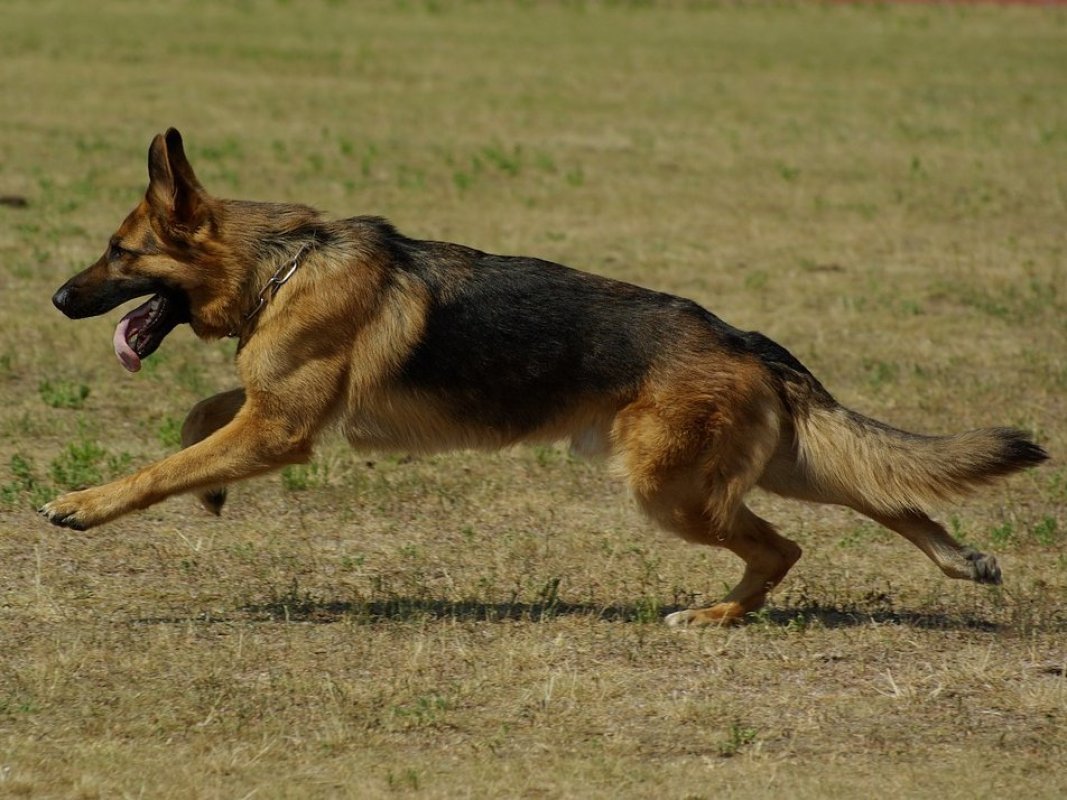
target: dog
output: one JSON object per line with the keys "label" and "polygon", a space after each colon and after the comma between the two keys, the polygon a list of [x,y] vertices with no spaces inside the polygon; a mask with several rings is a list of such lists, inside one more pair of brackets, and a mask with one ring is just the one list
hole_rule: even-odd
{"label": "dog", "polygon": [[133,298],[151,298],[123,317],[113,336],[116,355],[133,372],[177,325],[187,323],[199,338],[237,337],[236,367],[242,386],[199,402],[183,422],[181,451],[108,485],[68,493],[44,505],[40,512],[55,525],[83,531],[180,493],[195,493],[208,511],[220,513],[229,483],[309,460],[316,439],[327,427],[338,427],[353,447],[423,452],[566,440],[581,454],[609,456],[641,509],[661,526],[691,542],[727,548],[746,564],[740,581],[719,603],[669,614],[669,625],[699,625],[737,621],[758,608],[801,556],[801,548],[744,505],[753,486],[787,497],[850,507],[910,540],[950,577],[997,585],[1002,577],[995,558],[962,545],[926,514],[929,508],[1048,458],[1046,452],[1019,430],[992,427],[949,436],[925,436],[902,431],[844,408],[791,353],[762,334],[737,330],[694,302],[533,258],[493,255],[455,244],[409,239],[381,217],[364,216],[330,221],[308,206],[218,199],[205,191],[193,172],[178,131],[172,128],[150,143],[147,193],[110,239],[103,257],[58,288],[52,303],[72,320],[102,314]]}

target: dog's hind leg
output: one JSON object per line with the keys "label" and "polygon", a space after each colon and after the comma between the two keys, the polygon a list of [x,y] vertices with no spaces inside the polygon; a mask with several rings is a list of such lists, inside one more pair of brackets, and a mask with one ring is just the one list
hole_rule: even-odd
{"label": "dog's hind leg", "polygon": [[735,512],[729,527],[723,528],[706,513],[694,507],[687,512],[677,509],[666,518],[657,517],[664,526],[694,543],[723,547],[731,551],[746,563],[741,580],[721,601],[709,607],[679,611],[668,615],[665,621],[671,626],[724,624],[740,620],[747,614],[762,607],[770,591],[781,582],[803,553],[800,546],[779,534],[770,523],[758,516],[742,504]]}
{"label": "dog's hind leg", "polygon": [[909,511],[891,515],[874,513],[857,508],[861,512],[885,527],[898,533],[916,546],[950,578],[970,580],[978,583],[999,585],[1001,581],[1001,571],[995,556],[984,554],[975,549],[961,544],[947,532],[943,526],[920,511]]}
{"label": "dog's hind leg", "polygon": [[[215,395],[199,402],[189,411],[183,423],[181,431],[181,447],[186,448],[206,438],[231,421],[245,402],[245,391],[239,388]],[[197,491],[195,495],[203,507],[212,514],[219,515],[227,497],[227,487],[217,486]]]}
{"label": "dog's hind leg", "polygon": [[776,399],[757,385],[739,393],[735,384],[732,394],[722,391],[723,400],[706,392],[702,401],[679,413],[679,407],[631,407],[620,413],[615,434],[616,445],[634,495],[643,511],[665,528],[692,542],[729,549],[745,562],[745,571],[739,583],[721,602],[705,608],[681,611],[667,616],[668,625],[720,624],[735,621],[762,606],[767,596],[801,556],[801,548],[743,505],[744,496],[755,484],[779,443],[779,419]]}
{"label": "dog's hind leg", "polygon": [[902,536],[918,548],[948,577],[986,584],[1001,584],[1001,571],[994,556],[982,553],[957,541],[942,525],[918,509],[902,509],[896,512],[873,511],[863,499],[837,488],[818,485],[804,470],[797,466],[791,453],[778,453],[758,483],[762,488],[781,495],[811,502],[849,507]]}
{"label": "dog's hind leg", "polygon": [[801,546],[779,534],[770,523],[755,514],[743,504],[737,511],[732,528],[721,538],[707,529],[702,543],[726,547],[745,562],[744,573],[739,583],[719,602],[707,608],[683,610],[667,616],[666,621],[671,626],[717,624],[739,620],[749,613],[762,607],[770,591],[780,583],[802,554]]}

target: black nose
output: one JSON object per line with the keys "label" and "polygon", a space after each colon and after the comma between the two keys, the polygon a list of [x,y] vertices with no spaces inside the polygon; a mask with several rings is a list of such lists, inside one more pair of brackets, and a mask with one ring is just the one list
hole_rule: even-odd
{"label": "black nose", "polygon": [[52,298],[53,305],[59,310],[64,313],[68,313],[71,292],[69,288],[64,286],[55,292]]}

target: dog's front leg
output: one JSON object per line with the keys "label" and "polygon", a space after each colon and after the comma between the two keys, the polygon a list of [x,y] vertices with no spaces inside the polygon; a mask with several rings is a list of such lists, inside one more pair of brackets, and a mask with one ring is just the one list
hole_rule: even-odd
{"label": "dog's front leg", "polygon": [[200,442],[131,475],[100,487],[65,494],[42,507],[41,513],[55,525],[82,530],[107,522],[133,510],[142,509],[173,495],[218,486],[257,475],[288,464],[305,462],[310,459],[312,447],[311,432],[283,418],[267,414],[246,404],[234,419]]}
{"label": "dog's front leg", "polygon": [[[205,439],[231,421],[236,415],[245,402],[245,392],[242,387],[215,395],[197,403],[186,416],[181,431],[181,446],[186,449]],[[220,515],[227,496],[227,487],[223,485],[210,487],[195,491],[197,499],[206,510],[216,515]]]}

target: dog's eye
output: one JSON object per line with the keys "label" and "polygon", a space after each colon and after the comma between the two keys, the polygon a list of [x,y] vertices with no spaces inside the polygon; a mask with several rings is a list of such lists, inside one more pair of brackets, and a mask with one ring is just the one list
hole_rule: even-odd
{"label": "dog's eye", "polygon": [[127,254],[126,250],[116,243],[112,243],[109,245],[108,256],[109,261],[116,261],[122,259]]}

